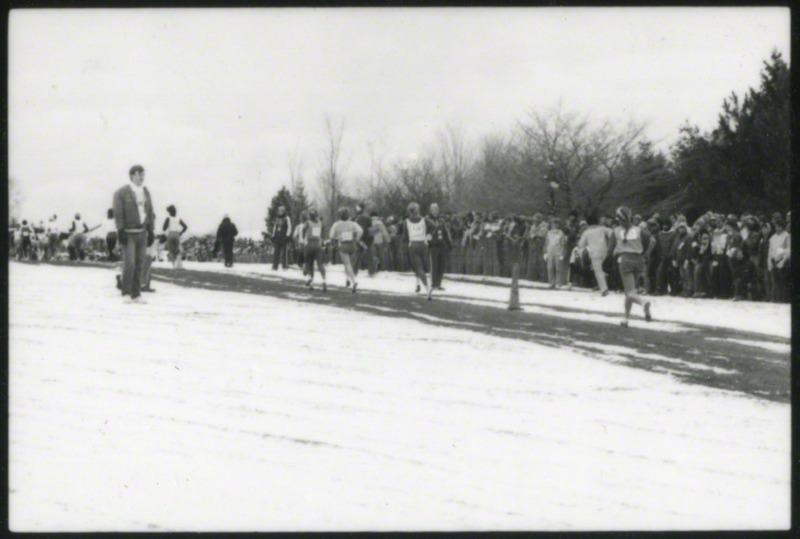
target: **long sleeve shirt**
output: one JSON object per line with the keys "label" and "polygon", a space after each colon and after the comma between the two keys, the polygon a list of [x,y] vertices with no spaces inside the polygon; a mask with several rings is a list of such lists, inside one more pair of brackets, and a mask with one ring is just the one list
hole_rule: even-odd
{"label": "long sleeve shirt", "polygon": [[359,224],[353,221],[338,221],[334,223],[329,232],[330,239],[342,242],[346,242],[351,241],[356,242],[360,240],[363,235],[363,230]]}
{"label": "long sleeve shirt", "polygon": [[776,266],[782,268],[790,256],[790,234],[784,230],[779,233],[775,233],[769,238],[768,260],[769,268],[771,269]]}
{"label": "long sleeve shirt", "polygon": [[370,235],[372,236],[374,244],[381,245],[385,243],[389,243],[390,237],[385,225],[378,217],[374,217],[371,224],[370,229]]}
{"label": "long sleeve shirt", "polygon": [[580,250],[587,249],[591,258],[605,258],[608,252],[609,242],[609,238],[611,230],[599,225],[592,225],[584,231],[578,242],[578,246]]}

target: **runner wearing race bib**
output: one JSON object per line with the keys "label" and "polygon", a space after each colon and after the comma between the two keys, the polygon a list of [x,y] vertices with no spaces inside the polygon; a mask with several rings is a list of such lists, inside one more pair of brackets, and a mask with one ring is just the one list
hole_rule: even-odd
{"label": "runner wearing race bib", "polygon": [[412,202],[408,207],[409,218],[405,220],[404,235],[404,239],[408,244],[409,258],[417,278],[426,288],[428,301],[432,300],[432,286],[429,286],[426,274],[427,269],[428,253],[429,230],[433,230],[436,227],[429,220],[421,216],[419,204]]}
{"label": "runner wearing race bib", "polygon": [[323,227],[317,211],[312,209],[309,212],[307,221],[304,222],[302,240],[305,244],[304,249],[305,272],[308,277],[306,286],[313,290],[312,284],[314,277],[314,262],[316,261],[319,271],[323,281],[322,288],[323,292],[327,291],[325,268],[324,267],[322,247],[322,235]]}
{"label": "runner wearing race bib", "polygon": [[352,292],[355,293],[357,287],[356,276],[353,267],[353,258],[356,253],[356,244],[361,238],[363,234],[362,228],[356,223],[349,220],[349,208],[341,208],[338,213],[339,220],[333,224],[329,233],[330,240],[338,242],[339,254],[342,260],[348,280],[348,283],[352,283]]}
{"label": "runner wearing race bib", "polygon": [[633,303],[642,305],[646,321],[651,321],[650,302],[642,299],[637,292],[637,282],[644,272],[644,245],[649,245],[650,239],[648,231],[632,224],[631,219],[631,210],[623,206],[617,210],[616,215],[622,225],[616,228],[612,237],[612,251],[617,258],[619,270],[625,293],[625,318],[621,324],[624,327],[628,327],[630,312]]}

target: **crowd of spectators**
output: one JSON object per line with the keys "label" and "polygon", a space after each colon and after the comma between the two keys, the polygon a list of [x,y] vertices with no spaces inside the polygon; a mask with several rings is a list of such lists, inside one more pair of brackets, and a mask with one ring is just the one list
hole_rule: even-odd
{"label": "crowd of spectators", "polygon": [[[702,298],[787,302],[790,297],[790,213],[726,215],[709,212],[689,223],[684,215],[634,215],[633,225],[649,229],[651,240],[645,251],[646,272],[640,286],[643,294]],[[530,216],[471,211],[464,213],[443,212],[442,218],[452,241],[446,257],[446,272],[453,274],[510,277],[515,263],[521,279],[548,283],[555,288],[599,288],[586,244],[580,240],[586,229],[601,227],[610,238],[612,228],[619,225],[611,215],[581,215],[573,210],[566,219],[536,213]],[[384,217],[373,211],[371,217],[377,240],[371,246],[369,255],[360,259],[364,270],[372,262],[376,271],[410,271],[407,248],[402,241],[404,217],[391,215]],[[221,255],[215,235],[185,237],[181,247],[185,260],[205,262],[219,259]],[[237,262],[272,262],[273,247],[269,239],[235,238],[234,252]],[[602,266],[610,290],[622,290],[614,256],[609,252],[604,254]],[[102,239],[94,237],[87,242],[86,257],[91,260],[108,259]],[[301,258],[298,247],[290,240],[286,253],[289,263],[299,263]],[[324,250],[326,262],[339,263],[335,246],[327,243]],[[19,241],[16,245],[11,256],[22,257]],[[36,258],[36,250],[32,249],[24,255]]]}

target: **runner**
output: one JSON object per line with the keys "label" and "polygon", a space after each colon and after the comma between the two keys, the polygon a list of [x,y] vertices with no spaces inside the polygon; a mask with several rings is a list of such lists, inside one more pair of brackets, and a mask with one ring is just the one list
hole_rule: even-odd
{"label": "runner", "polygon": [[356,253],[357,244],[361,243],[361,238],[363,234],[363,229],[355,222],[350,220],[350,213],[348,208],[340,208],[338,212],[339,220],[332,225],[329,234],[330,239],[338,243],[338,251],[344,266],[347,279],[347,288],[352,282],[352,292],[356,293],[357,284],[356,277],[353,266],[353,258]]}
{"label": "runner", "polygon": [[625,296],[625,319],[620,323],[624,327],[628,327],[630,312],[633,303],[642,305],[646,321],[651,321],[650,302],[642,299],[637,292],[637,283],[644,271],[644,245],[649,245],[650,235],[646,229],[633,225],[631,211],[628,207],[623,206],[617,209],[616,216],[620,223],[615,229],[611,241],[610,251],[617,257],[620,276],[623,284]]}
{"label": "runner", "polygon": [[429,256],[428,249],[428,242],[430,238],[429,232],[436,227],[429,220],[421,216],[419,204],[412,202],[408,207],[408,211],[409,217],[406,221],[406,225],[404,229],[404,242],[407,242],[409,246],[409,257],[417,279],[425,286],[427,294],[427,300],[431,302],[433,287],[429,286],[426,274],[426,262]]}
{"label": "runner", "polygon": [[113,208],[107,209],[107,217],[101,228],[101,236],[104,236],[108,255],[108,260],[111,262],[116,262],[117,258],[115,254],[115,250],[118,238],[117,234],[116,223],[114,216]]}
{"label": "runner", "polygon": [[61,244],[61,233],[57,216],[55,213],[49,220],[48,231],[48,238],[49,242],[48,247],[48,255],[50,259],[56,259],[59,253]]}
{"label": "runner", "polygon": [[40,220],[39,224],[34,228],[35,232],[36,258],[38,261],[42,261],[46,259],[48,248],[48,242],[47,229],[44,220]]}
{"label": "runner", "polygon": [[314,269],[314,261],[316,260],[320,275],[322,276],[322,288],[323,292],[327,292],[326,278],[322,249],[322,235],[323,227],[317,211],[313,209],[308,212],[308,218],[303,224],[303,236],[301,239],[305,245],[304,258],[305,264],[304,275],[309,276],[306,285],[309,289],[313,289]]}
{"label": "runner", "polygon": [[309,218],[309,211],[303,210],[300,215],[298,224],[293,232],[292,238],[295,249],[295,261],[302,270],[304,276],[308,275],[307,274],[305,262],[305,244],[306,246],[305,231],[306,223]]}
{"label": "runner", "polygon": [[85,256],[84,248],[86,241],[86,234],[90,231],[87,224],[82,220],[80,214],[76,213],[69,232],[68,249],[70,256],[70,260],[84,260]]}
{"label": "runner", "polygon": [[20,259],[29,259],[31,254],[32,237],[33,231],[27,220],[23,220],[20,229],[21,246],[20,249]]}
{"label": "runner", "polygon": [[16,234],[18,229],[18,225],[14,224],[9,224],[8,233],[9,253],[9,257],[13,257],[16,253],[17,242],[16,239]]}
{"label": "runner", "polygon": [[182,269],[181,255],[181,247],[180,238],[185,233],[188,228],[186,224],[177,215],[177,208],[173,205],[166,207],[169,215],[165,220],[163,227],[163,231],[167,234],[167,246],[169,254],[169,259],[172,263],[174,269]]}

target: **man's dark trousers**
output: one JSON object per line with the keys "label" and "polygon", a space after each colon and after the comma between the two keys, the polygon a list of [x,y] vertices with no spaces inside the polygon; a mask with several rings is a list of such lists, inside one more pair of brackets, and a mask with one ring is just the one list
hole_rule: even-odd
{"label": "man's dark trousers", "polygon": [[441,287],[442,280],[444,275],[447,261],[447,249],[445,245],[431,245],[429,250],[431,259],[431,269],[432,287]]}
{"label": "man's dark trousers", "polygon": [[140,296],[142,271],[147,248],[147,234],[144,230],[140,232],[127,232],[127,242],[122,246],[123,256],[122,291],[122,295],[129,295],[132,299]]}
{"label": "man's dark trousers", "polygon": [[225,264],[226,267],[229,267],[233,265],[233,242],[223,242],[223,249]]}
{"label": "man's dark trousers", "polygon": [[287,245],[287,240],[283,239],[275,240],[274,246],[273,265],[273,269],[278,269],[279,260],[283,269],[287,269],[286,249]]}

